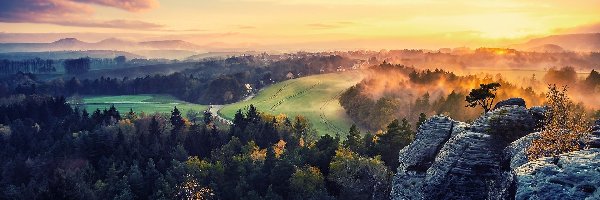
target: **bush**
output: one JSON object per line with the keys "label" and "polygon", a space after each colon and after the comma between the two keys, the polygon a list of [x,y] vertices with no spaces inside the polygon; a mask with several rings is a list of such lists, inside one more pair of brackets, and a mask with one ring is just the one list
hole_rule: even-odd
{"label": "bush", "polygon": [[571,101],[567,95],[567,87],[565,86],[560,90],[556,89],[556,85],[549,85],[549,91],[546,97],[547,101],[547,110],[545,113],[545,117],[539,139],[534,140],[531,145],[527,150],[529,160],[537,159],[541,157],[556,156],[563,153],[579,150],[584,147],[582,140],[590,133],[591,129],[586,120],[585,113],[582,109],[580,109]]}

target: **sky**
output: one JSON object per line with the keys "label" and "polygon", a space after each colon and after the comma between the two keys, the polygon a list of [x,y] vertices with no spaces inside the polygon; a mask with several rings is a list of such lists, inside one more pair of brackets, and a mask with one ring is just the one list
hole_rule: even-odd
{"label": "sky", "polygon": [[181,39],[201,45],[235,47],[287,49],[367,49],[422,48],[500,46],[524,41],[531,38],[557,34],[600,32],[600,0],[577,0],[573,1],[557,0],[479,0],[475,1],[459,0],[420,0],[416,1],[402,0],[282,0],[0,0],[0,42],[49,42],[66,37],[75,37],[86,42],[93,42],[112,37],[131,40]]}

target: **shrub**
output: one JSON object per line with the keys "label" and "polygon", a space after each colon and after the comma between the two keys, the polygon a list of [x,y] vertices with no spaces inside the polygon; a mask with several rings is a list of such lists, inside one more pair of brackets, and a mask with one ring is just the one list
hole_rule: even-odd
{"label": "shrub", "polygon": [[581,141],[590,133],[591,129],[586,120],[585,113],[582,109],[578,109],[576,105],[571,101],[567,95],[567,87],[565,86],[560,90],[556,88],[556,85],[549,85],[549,91],[546,97],[547,110],[545,113],[545,117],[539,139],[534,140],[526,152],[530,160],[542,157],[555,156],[559,154],[578,150],[584,147]]}

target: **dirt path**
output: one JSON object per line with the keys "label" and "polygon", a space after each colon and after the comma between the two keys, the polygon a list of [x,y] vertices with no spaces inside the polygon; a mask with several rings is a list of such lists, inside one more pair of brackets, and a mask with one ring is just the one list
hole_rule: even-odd
{"label": "dirt path", "polygon": [[[219,120],[228,124],[233,124],[233,122],[223,117],[219,114],[221,109],[226,105],[209,105],[209,110],[212,114],[214,118],[215,117]],[[242,100],[242,102],[248,101],[249,100],[255,97],[256,94],[254,93],[250,95]]]}

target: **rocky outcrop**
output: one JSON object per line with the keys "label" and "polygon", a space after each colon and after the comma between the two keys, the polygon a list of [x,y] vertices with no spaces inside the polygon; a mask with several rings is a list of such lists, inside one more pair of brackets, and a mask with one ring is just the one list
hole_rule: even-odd
{"label": "rocky outcrop", "polygon": [[[588,150],[561,155],[557,160],[549,159],[538,161],[529,161],[525,149],[541,135],[533,130],[539,125],[539,117],[543,117],[545,109],[541,107],[533,107],[527,110],[524,106],[506,105],[487,113],[470,124],[456,121],[444,116],[434,116],[422,124],[416,136],[415,141],[401,150],[399,156],[399,166],[393,180],[391,199],[516,199],[598,199],[600,182],[599,150]],[[600,121],[594,131],[600,132]],[[559,196],[547,196],[554,192],[559,193]],[[548,194],[544,194],[543,190],[549,190]]]}
{"label": "rocky outcrop", "polygon": [[506,147],[504,151],[505,157],[506,160],[510,160],[510,164],[509,164],[511,169],[515,169],[520,166],[528,162],[529,161],[527,155],[526,151],[527,147],[531,145],[531,144],[534,139],[538,139],[540,137],[540,133],[539,132],[535,132],[527,135],[513,142],[508,146]]}
{"label": "rocky outcrop", "polygon": [[597,120],[592,128],[592,132],[587,142],[588,147],[593,148],[600,148],[600,119],[598,120]]}
{"label": "rocky outcrop", "polygon": [[503,144],[490,134],[476,132],[466,123],[454,121],[447,117],[436,116],[423,123],[416,136],[415,141],[401,150],[399,158],[400,164],[395,176],[391,195],[393,199],[502,199],[510,195],[506,182],[497,180],[506,180],[510,174],[504,165]]}
{"label": "rocky outcrop", "polygon": [[533,113],[529,110],[521,106],[509,105],[496,109],[485,114],[474,121],[471,129],[475,132],[484,133],[503,138],[506,142],[511,142],[528,134],[534,132],[536,125]]}
{"label": "rocky outcrop", "polygon": [[449,140],[440,151],[434,163],[428,171],[428,175],[425,179],[424,195],[426,199],[504,199],[508,194],[503,188],[505,183],[502,182],[505,175],[502,168],[502,146],[487,134],[466,131],[458,134]]}
{"label": "rocky outcrop", "polygon": [[524,99],[520,98],[510,98],[499,102],[495,105],[493,109],[502,108],[500,107],[509,106],[517,106],[526,107],[526,104]]}
{"label": "rocky outcrop", "polygon": [[422,124],[419,128],[419,130],[415,136],[415,140],[409,145],[402,149],[399,154],[401,162],[398,168],[398,172],[394,177],[394,184],[392,190],[392,196],[396,199],[424,199],[425,195],[423,192],[424,180],[427,175],[427,171],[433,163],[436,156],[442,147],[452,135],[454,129],[459,130],[464,130],[465,123],[460,124],[448,117],[442,116],[434,116]]}
{"label": "rocky outcrop", "polygon": [[572,152],[563,154],[555,158],[544,158],[524,164],[516,169],[517,182],[516,199],[600,199],[600,149],[592,148],[593,149]]}

